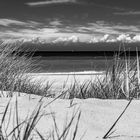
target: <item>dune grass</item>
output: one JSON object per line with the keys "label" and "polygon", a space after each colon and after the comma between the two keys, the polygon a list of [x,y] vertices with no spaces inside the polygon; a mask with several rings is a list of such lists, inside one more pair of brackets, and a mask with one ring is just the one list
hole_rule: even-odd
{"label": "dune grass", "polygon": [[105,75],[102,76],[102,78],[97,76],[96,79],[89,80],[84,82],[81,84],[77,81],[71,84],[67,90],[65,90],[66,94],[64,97],[65,98],[70,98],[68,99],[77,98],[84,99],[91,98],[110,99],[126,99],[135,98],[139,99],[139,94],[140,90],[139,83],[140,85],[140,80],[139,76],[140,72],[139,67],[139,60],[138,51],[135,59],[133,60],[131,60],[129,56],[125,56],[121,58],[120,59],[119,54],[114,56],[114,59],[111,66],[107,67],[106,70]]}
{"label": "dune grass", "polygon": [[[120,54],[114,55],[114,59],[112,61],[112,65],[107,65],[105,75],[101,78],[97,76],[95,81],[94,79],[85,82],[81,84],[79,84],[79,82],[75,80],[75,82],[70,85],[69,88],[66,89],[59,94],[63,94],[63,98],[73,99],[74,98],[86,99],[89,98],[112,99],[128,99],[132,97],[139,99],[140,88],[139,83],[140,85],[140,71],[138,51],[136,50],[137,54],[136,58],[132,61],[129,56],[125,56],[121,59],[119,55]],[[37,71],[37,68],[33,65],[34,63],[31,55],[29,56],[25,54],[19,55],[20,53],[20,45],[18,44],[11,45],[7,44],[1,44],[0,47],[0,90],[3,91],[10,91],[23,92],[29,94],[33,94],[37,95],[54,97],[53,93],[51,91],[52,83],[51,85],[48,81],[45,86],[44,83],[39,81],[40,82],[33,82],[31,78],[27,73],[30,73],[34,71]],[[12,96],[12,94],[8,94],[10,95],[3,95],[6,96]],[[64,85],[66,84],[65,82]]]}
{"label": "dune grass", "polygon": [[[0,90],[3,91],[12,91],[20,92],[29,94],[33,94],[46,96],[51,93],[49,91],[51,87],[51,84],[47,83],[45,84],[47,85],[43,85],[43,83],[39,82],[37,83],[33,82],[27,73],[29,73],[37,71],[39,69],[33,64],[35,63],[32,59],[32,54],[28,54],[28,55],[24,53],[21,54],[20,45],[17,43],[13,44],[1,44],[0,47]],[[0,96],[8,96],[6,97],[12,96],[12,93],[8,95],[5,95],[1,94]]]}
{"label": "dune grass", "polygon": [[[137,51],[137,55],[135,61],[131,61],[129,57],[125,56],[124,58],[120,58],[119,55],[115,55],[113,61],[112,66],[106,68],[105,76],[101,78],[97,77],[97,79],[93,80],[86,81],[81,84],[77,81],[71,84],[70,87],[62,91],[58,97],[53,100],[50,104],[59,98],[66,98],[71,99],[70,103],[70,107],[73,106],[73,99],[76,98],[85,99],[89,98],[112,99],[127,99],[131,101],[134,98],[139,99],[140,87],[140,78],[139,57]],[[49,139],[47,140],[61,140],[61,139],[65,140],[69,139],[71,140],[75,140],[78,131],[79,121],[80,123],[81,112],[79,111],[74,112],[69,122],[66,123],[64,128],[62,132],[59,132],[58,126],[56,120],[55,115],[51,113],[52,117],[54,125],[54,128],[46,139],[36,128],[36,126],[40,120],[44,115],[42,112],[42,103],[40,99],[40,101],[33,111],[30,116],[27,116],[22,122],[19,117],[18,105],[18,101],[16,98],[15,107],[14,111],[11,110],[11,106],[10,101],[7,105],[3,114],[0,126],[0,138],[3,140],[32,140],[33,138],[32,136],[35,132],[41,140]],[[44,97],[48,97],[48,96],[52,97],[51,88],[51,84],[47,83],[48,84],[42,86],[43,83],[38,82],[38,83],[32,81],[31,77],[29,77],[27,73],[31,73],[33,69],[32,57],[28,56],[25,54],[19,55],[20,51],[20,47],[18,47],[18,44],[11,45],[7,44],[1,44],[0,49],[0,90],[3,91],[12,91],[5,96],[12,97],[15,92],[19,92],[30,94],[40,95]],[[110,129],[103,138],[108,138],[109,135],[111,135],[111,131],[126,109],[125,109],[115,122]],[[7,129],[12,122],[13,123],[13,128],[10,133],[7,133]],[[77,119],[77,121],[73,130],[74,131],[70,131],[75,118]],[[2,92],[1,92],[1,97],[6,95]],[[11,118],[11,117],[13,111],[13,119],[11,123]],[[7,114],[9,114],[7,122]],[[66,85],[64,82],[64,88]],[[6,123],[6,128],[4,127]]]}
{"label": "dune grass", "polygon": [[[44,106],[42,100],[37,103],[37,105],[35,105],[34,110],[28,114],[21,120],[19,113],[19,109],[18,104],[19,106],[17,95],[14,104],[16,105],[12,105],[11,102],[11,98],[9,101],[6,106],[4,111],[3,114],[0,125],[0,139],[3,140],[32,140],[36,139],[43,140],[69,140],[75,140],[77,136],[78,129],[81,115],[81,111],[78,109],[74,110],[70,119],[67,119],[66,123],[64,120],[64,126],[63,130],[60,131],[59,128],[61,126],[58,126],[55,115],[54,113],[44,113],[44,109],[43,111]],[[46,127],[50,127],[51,131],[47,132],[47,136],[44,136],[37,128],[37,126],[39,122],[43,117],[47,119],[47,116],[52,116],[53,124],[54,127],[48,126]],[[82,135],[81,140],[83,137]],[[51,101],[50,105],[52,103]]]}
{"label": "dune grass", "polygon": [[[47,138],[42,135],[36,128],[37,125],[41,118],[46,116],[46,113],[44,116],[42,109],[42,102],[41,102],[44,97],[52,97],[51,92],[51,86],[52,84],[47,83],[45,84],[40,82],[32,81],[32,78],[27,74],[37,70],[33,65],[32,57],[25,54],[21,54],[20,51],[20,45],[18,44],[11,45],[9,44],[1,44],[0,47],[0,83],[1,97],[12,97],[16,93],[14,92],[22,93],[32,94],[37,95],[41,95],[42,97],[38,104],[30,115],[27,115],[21,122],[19,115],[18,100],[16,96],[16,100],[15,105],[14,107],[11,103],[11,98],[10,100],[5,108],[5,110],[2,117],[0,127],[0,139],[3,140],[32,140],[34,139],[33,135],[36,134],[39,138],[41,140],[47,139],[50,140],[59,140],[63,139],[64,140],[69,139],[68,137],[72,134],[72,136],[71,135],[71,140],[75,140],[77,134],[79,121],[80,120],[81,112],[78,111],[74,112],[69,122],[66,122],[64,130],[62,132],[58,133],[58,128],[55,117],[52,113],[47,115],[52,115],[52,118],[54,123],[54,127]],[[72,133],[72,129],[71,127],[78,114],[77,121],[77,122],[74,129]],[[55,101],[59,97],[55,98],[53,98],[55,99],[48,104],[50,104]],[[11,124],[13,129],[9,132],[8,133],[8,129],[9,131]],[[9,92],[2,92],[4,91],[11,91]],[[49,105],[47,104],[48,105],[44,107],[46,108]]]}

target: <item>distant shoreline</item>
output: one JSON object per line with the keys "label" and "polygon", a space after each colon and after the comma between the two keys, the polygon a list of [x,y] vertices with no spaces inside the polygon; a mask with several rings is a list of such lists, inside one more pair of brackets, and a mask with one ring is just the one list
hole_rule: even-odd
{"label": "distant shoreline", "polygon": [[[115,55],[119,55],[120,57],[129,56],[135,57],[137,55],[136,51],[119,51],[121,52],[117,51],[24,51],[26,52],[22,52],[19,54],[24,54],[31,55],[33,57],[38,57],[36,56],[45,57],[113,57]],[[138,53],[140,56],[140,51]]]}
{"label": "distant shoreline", "polygon": [[53,75],[51,76],[55,75],[53,76],[57,75],[61,75],[59,76],[64,75],[104,75],[105,73],[105,71],[99,71],[101,72],[95,71],[84,71],[82,72],[53,72],[39,73],[29,73],[30,75],[34,75],[39,74],[41,76],[46,75],[44,76],[49,75]]}

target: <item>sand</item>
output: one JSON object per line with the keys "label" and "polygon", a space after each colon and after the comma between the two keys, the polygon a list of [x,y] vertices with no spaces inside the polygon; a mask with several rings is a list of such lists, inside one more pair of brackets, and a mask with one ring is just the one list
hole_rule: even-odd
{"label": "sand", "polygon": [[102,78],[105,76],[105,72],[103,71],[99,72],[95,71],[87,71],[83,72],[78,72],[72,73],[74,72],[64,73],[31,73],[27,74],[32,78],[33,82],[35,81],[37,82],[39,81],[43,83],[44,85],[49,82],[51,85],[52,83],[52,90],[55,92],[60,92],[63,90],[64,84],[66,89],[67,88],[71,85],[76,81],[79,84],[81,84],[87,81],[92,80],[90,81],[95,81],[96,83],[97,78],[101,79]]}
{"label": "sand", "polygon": [[[71,127],[70,132],[66,140],[70,140],[73,135],[74,129],[77,122],[78,113],[81,112],[80,123],[79,121],[78,129],[76,137],[76,140],[80,140],[81,137],[84,140],[102,140],[104,135],[109,129],[126,106],[128,102],[127,100],[111,100],[89,99],[74,99],[72,103],[71,100],[62,99],[58,99],[53,102],[54,98],[44,98],[42,102],[42,112],[50,115],[44,115],[38,123],[35,129],[37,129],[43,136],[47,137],[54,129],[54,124],[53,117],[49,114],[51,113],[55,116],[58,129],[60,135],[62,134],[64,127],[68,124],[72,117],[73,113],[77,111],[77,114]],[[116,140],[136,140],[140,139],[140,101],[138,100],[133,100],[131,104],[117,124],[113,130],[114,132],[109,139]],[[64,81],[67,81],[68,85],[76,79],[77,81],[82,82],[86,80],[94,79],[98,76],[103,77],[103,74],[98,75],[94,74],[93,75],[85,74],[74,75],[62,74],[64,75],[58,74],[30,74],[34,80],[38,80],[54,82],[53,88],[56,90],[60,89],[63,85]],[[25,93],[20,93],[20,97],[18,97],[18,108],[20,121],[26,120],[24,119],[31,114],[33,110],[37,108],[37,104],[41,97],[36,95],[28,95]],[[4,110],[10,98],[0,98],[0,121]],[[13,109],[11,117],[13,115],[15,107],[16,96],[14,96],[11,101],[11,105]],[[13,127],[13,119],[11,119],[11,123],[9,125],[7,132],[11,131]],[[35,140],[39,139],[35,131],[33,135]],[[8,111],[7,117],[11,113]],[[8,93],[4,92],[4,95]],[[15,95],[19,95],[16,92]],[[52,103],[48,105],[51,101],[52,102]],[[44,106],[49,105],[46,107]]]}
{"label": "sand", "polygon": [[[70,107],[70,100],[66,100],[58,99],[57,100],[46,107],[44,107],[54,99],[50,98],[44,98],[42,102],[43,102],[43,106],[42,111],[46,113],[53,113],[55,116],[60,136],[62,134],[63,128],[70,120],[74,111],[75,113],[76,111],[80,112],[81,110],[81,115],[77,133],[76,140],[79,140],[83,135],[83,140],[102,140],[102,138],[123,110],[129,101],[125,100],[110,100],[88,99],[84,100],[78,99],[74,99],[73,102],[73,106]],[[140,101],[138,100],[133,100],[131,104],[128,109],[120,120],[117,124],[113,130],[115,130],[115,131],[110,137],[110,139],[115,140],[135,140],[140,139],[140,108],[139,110],[140,105]],[[22,93],[20,97],[18,97],[18,104],[19,116],[20,120],[24,120],[27,115],[31,114],[31,112],[35,109],[37,104],[41,97],[33,95],[32,94],[29,98],[29,95]],[[47,115],[43,117],[42,117],[38,124],[37,123],[36,129],[43,135],[47,137],[49,133],[53,130],[54,126],[52,115]],[[2,113],[9,99],[10,98],[0,98],[0,113]],[[72,136],[77,120],[77,114],[75,118],[74,122],[70,131],[71,136]],[[12,99],[11,104],[14,108],[16,97],[15,99],[15,95]],[[35,133],[33,138],[37,139],[37,134]],[[12,127],[12,122],[9,127],[9,132]],[[0,118],[2,118],[2,114],[0,114]]]}

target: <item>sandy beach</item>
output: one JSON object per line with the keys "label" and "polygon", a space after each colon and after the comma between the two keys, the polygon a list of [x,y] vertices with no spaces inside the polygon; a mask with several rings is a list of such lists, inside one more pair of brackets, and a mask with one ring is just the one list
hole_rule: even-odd
{"label": "sandy beach", "polygon": [[[82,140],[102,140],[102,138],[123,110],[129,101],[125,100],[110,100],[88,99],[84,100],[78,99],[74,99],[73,102],[74,106],[70,107],[70,100],[65,100],[59,99],[52,103],[46,107],[46,105],[52,101],[54,99],[50,98],[44,98],[42,102],[43,103],[42,110],[45,113],[54,113],[58,127],[59,133],[62,134],[65,125],[69,122],[71,118],[73,113],[77,111],[80,112],[81,110],[81,115],[77,133],[76,138],[76,140],[78,140],[82,137]],[[140,137],[140,118],[139,120],[140,112],[139,108],[140,104],[140,100],[134,100],[130,106],[113,130],[114,132],[109,138],[109,139],[114,140],[138,140]],[[18,105],[19,115],[20,121],[25,120],[26,116],[32,113],[41,97],[40,96],[32,95],[31,96],[23,93],[21,93],[21,95],[18,99]],[[51,133],[54,128],[54,124],[53,120],[52,115],[47,115],[42,117],[40,121],[38,123],[35,129],[37,129],[42,135],[46,137]],[[5,107],[9,100],[9,98],[1,98],[0,101],[0,113],[2,113],[3,112]],[[73,133],[77,118],[78,114],[77,114],[73,123],[70,130],[68,137],[71,137]],[[11,105],[14,111],[14,109],[16,99],[14,95],[11,101]],[[13,123],[11,123],[10,122],[10,125],[7,130],[9,133],[12,128]],[[34,138],[37,140],[38,135],[34,132]],[[7,119],[10,112],[8,110]],[[11,118],[14,114],[13,110],[11,116]],[[0,118],[2,118],[2,114],[0,114]],[[11,121],[12,122],[12,118]]]}
{"label": "sandy beach", "polygon": [[104,77],[105,73],[104,71],[99,72],[95,71],[84,71],[82,72],[69,72],[61,73],[63,72],[59,73],[30,73],[27,75],[31,76],[32,80],[37,82],[39,81],[43,83],[44,84],[48,83],[49,81],[50,85],[52,82],[52,90],[55,90],[57,92],[61,91],[61,89],[63,89],[64,84],[66,89],[68,87],[71,85],[76,81],[77,83],[81,84],[85,82],[90,80],[91,81],[96,81],[98,77],[100,79]]}

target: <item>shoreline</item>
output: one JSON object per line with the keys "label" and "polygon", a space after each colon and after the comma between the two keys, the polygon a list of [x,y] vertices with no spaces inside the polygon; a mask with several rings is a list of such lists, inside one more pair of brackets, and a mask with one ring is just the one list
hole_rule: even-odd
{"label": "shoreline", "polygon": [[56,75],[104,75],[105,73],[105,71],[82,71],[78,72],[53,72],[39,73],[27,73],[33,76],[34,75],[41,75],[39,76],[48,75],[53,75],[51,76]]}
{"label": "shoreline", "polygon": [[65,89],[64,88],[64,86],[66,90],[67,89],[75,83],[75,82],[82,85],[84,83],[90,81],[95,81],[99,78],[102,79],[105,75],[105,73],[103,72],[90,71],[88,71],[83,72],[76,72],[72,73],[74,72],[66,73],[28,73],[29,77],[30,75],[33,82],[38,82],[36,83],[40,82],[44,85],[49,84],[47,83],[52,84],[52,88],[53,92],[58,93]]}

